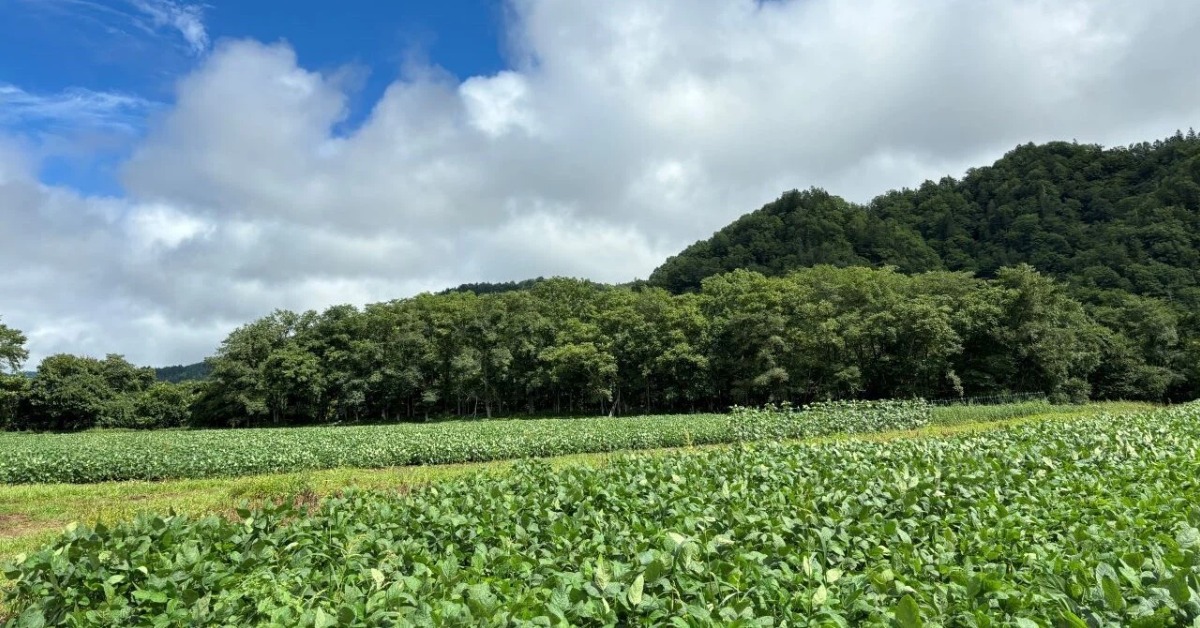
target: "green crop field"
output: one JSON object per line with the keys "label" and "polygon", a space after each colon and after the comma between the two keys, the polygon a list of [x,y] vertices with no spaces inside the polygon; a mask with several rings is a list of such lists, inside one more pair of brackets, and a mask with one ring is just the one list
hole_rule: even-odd
{"label": "green crop field", "polygon": [[610,625],[1197,626],[1200,618],[1200,404],[1139,413],[1107,414],[1070,421],[1036,421],[991,431],[936,438],[887,440],[842,439],[814,444],[737,446],[669,455],[621,457],[604,467],[560,468],[529,461],[506,473],[479,473],[415,488],[404,494],[348,491],[311,508],[289,505],[244,511],[235,517],[148,516],[109,528],[76,527],[51,546],[21,559],[6,571],[13,622],[118,625]]}
{"label": "green crop field", "polygon": [[726,415],[712,414],[610,418],[473,421],[382,426],[135,432],[93,432],[70,434],[0,434],[0,449],[7,453],[0,461],[0,483],[88,483],[108,481],[218,477],[346,467],[370,468],[472,462],[581,453],[687,446],[764,438],[801,438],[832,434],[908,429],[928,424],[934,414],[927,405],[908,402],[879,402],[851,404],[822,404],[801,412],[767,412],[748,410]]}

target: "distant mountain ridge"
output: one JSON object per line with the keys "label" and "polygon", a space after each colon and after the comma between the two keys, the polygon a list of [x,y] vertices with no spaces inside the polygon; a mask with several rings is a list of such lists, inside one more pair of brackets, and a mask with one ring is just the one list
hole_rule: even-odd
{"label": "distant mountain ridge", "polygon": [[1200,305],[1200,141],[1191,130],[1164,140],[1111,149],[1065,142],[1020,145],[990,166],[972,169],[960,180],[949,177],[911,189],[886,192],[865,205],[852,203],[819,189],[790,192],[690,246],[655,270],[647,282],[678,293],[697,290],[703,278],[741,268],[778,276],[798,268],[824,264],[840,266],[896,266],[900,271],[966,270],[988,278],[999,268],[1026,262],[1082,290],[1117,290]]}
{"label": "distant mountain ridge", "polygon": [[204,361],[187,365],[179,365],[155,368],[155,378],[159,381],[175,383],[186,381],[198,381],[207,379],[212,371],[211,365]]}
{"label": "distant mountain ridge", "polygon": [[468,283],[443,290],[436,294],[443,295],[454,293],[473,293],[477,295],[494,294],[530,289],[544,281],[544,277],[540,277],[518,281],[499,282],[493,283],[488,282]]}

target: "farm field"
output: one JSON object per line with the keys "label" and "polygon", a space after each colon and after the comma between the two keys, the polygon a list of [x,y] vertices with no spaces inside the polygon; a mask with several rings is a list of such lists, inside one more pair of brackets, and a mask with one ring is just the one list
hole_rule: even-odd
{"label": "farm field", "polygon": [[[33,551],[53,539],[70,522],[103,522],[107,524],[128,520],[138,515],[171,512],[195,514],[232,513],[241,505],[301,495],[309,500],[333,494],[349,486],[375,490],[399,490],[480,471],[503,472],[512,468],[514,460],[491,462],[365,469],[347,468],[285,472],[245,476],[159,481],[127,481],[84,484],[36,484],[0,485],[0,561],[15,554]],[[899,438],[931,437],[998,428],[1026,421],[1069,420],[1105,412],[1131,412],[1153,408],[1145,403],[1109,403],[1080,406],[1048,406],[1044,404],[1014,404],[1006,406],[950,407],[933,408],[931,425],[913,430],[889,431],[856,437],[883,440]],[[550,457],[546,459],[554,467],[602,466],[624,454],[616,451]],[[729,446],[720,444],[644,450],[648,454],[658,455],[678,451],[692,451]]]}
{"label": "farm field", "polygon": [[716,447],[691,452],[603,457],[604,464],[518,463],[411,487],[407,494],[350,490],[306,514],[290,506],[207,518],[142,516],[135,523],[94,530],[78,526],[49,551],[33,554],[8,575],[15,580],[11,610],[34,608],[56,622],[68,611],[87,623],[197,622],[207,624],[290,623],[309,625],[404,623],[658,624],[678,616],[692,625],[750,623],[763,618],[830,625],[1131,625],[1191,625],[1198,613],[1200,512],[1188,498],[1197,491],[1200,408],[1192,405],[1149,412],[1106,414],[1069,421],[1016,419],[993,431],[976,424],[786,446]]}
{"label": "farm field", "polygon": [[[711,414],[604,418],[467,421],[415,424],[230,430],[99,431],[69,434],[0,433],[0,449],[8,454],[0,461],[0,483],[91,483],[109,481],[227,477],[348,467],[365,468],[463,463],[534,457],[726,443],[757,438],[804,438],[834,434],[915,428],[940,420],[944,422],[986,411],[979,408],[939,408],[895,402],[857,405],[861,412],[833,405],[799,414],[803,420],[765,421],[760,416]],[[1043,404],[1027,404],[1010,407],[1017,414],[1051,410]],[[770,423],[770,433],[753,433],[757,426]],[[874,412],[875,407],[908,408],[902,411]]]}

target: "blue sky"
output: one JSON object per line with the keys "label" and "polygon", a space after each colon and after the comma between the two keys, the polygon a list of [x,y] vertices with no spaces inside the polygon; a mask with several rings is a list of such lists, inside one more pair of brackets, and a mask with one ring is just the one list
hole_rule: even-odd
{"label": "blue sky", "polygon": [[[209,0],[203,3],[166,0],[0,0],[0,85],[18,88],[31,98],[52,101],[91,92],[130,98],[126,106],[111,109],[111,118],[103,122],[37,114],[0,116],[0,130],[42,145],[41,177],[46,183],[67,185],[88,193],[121,195],[117,169],[154,114],[172,105],[175,83],[202,62],[208,50],[223,39],[251,39],[263,42],[287,41],[296,52],[301,66],[321,71],[351,70],[354,77],[342,130],[351,130],[362,121],[388,85],[413,61],[435,65],[459,78],[496,73],[505,67],[504,7],[500,0],[438,0],[410,1],[342,0],[335,3],[318,0]],[[63,136],[86,136],[82,142],[63,142]]]}

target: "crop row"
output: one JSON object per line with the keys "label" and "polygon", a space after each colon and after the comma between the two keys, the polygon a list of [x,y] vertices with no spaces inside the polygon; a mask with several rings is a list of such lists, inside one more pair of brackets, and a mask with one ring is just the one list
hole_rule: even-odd
{"label": "crop row", "polygon": [[242,518],[147,517],[110,529],[76,528],[52,546],[11,567],[12,607],[27,621],[106,625],[572,625],[1071,626],[1197,626],[1200,618],[1200,407],[1194,405],[1141,414],[1031,424],[969,436],[888,442],[841,441],[808,445],[763,445],[662,456],[629,456],[603,468],[552,469],[541,462],[522,463],[513,474],[470,476],[397,495],[353,493],[330,499],[308,514],[290,505],[241,513]]}
{"label": "crop row", "polygon": [[93,432],[74,434],[0,434],[0,483],[88,483],[106,481],[199,478],[347,467],[376,468],[410,465],[456,463],[732,442],[766,437],[801,437],[844,432],[863,432],[910,428],[928,421],[929,406],[910,402],[879,402],[812,406],[806,411],[741,412],[728,415],[686,415],[619,418],[511,420],[392,425],[264,429],[132,432]]}

